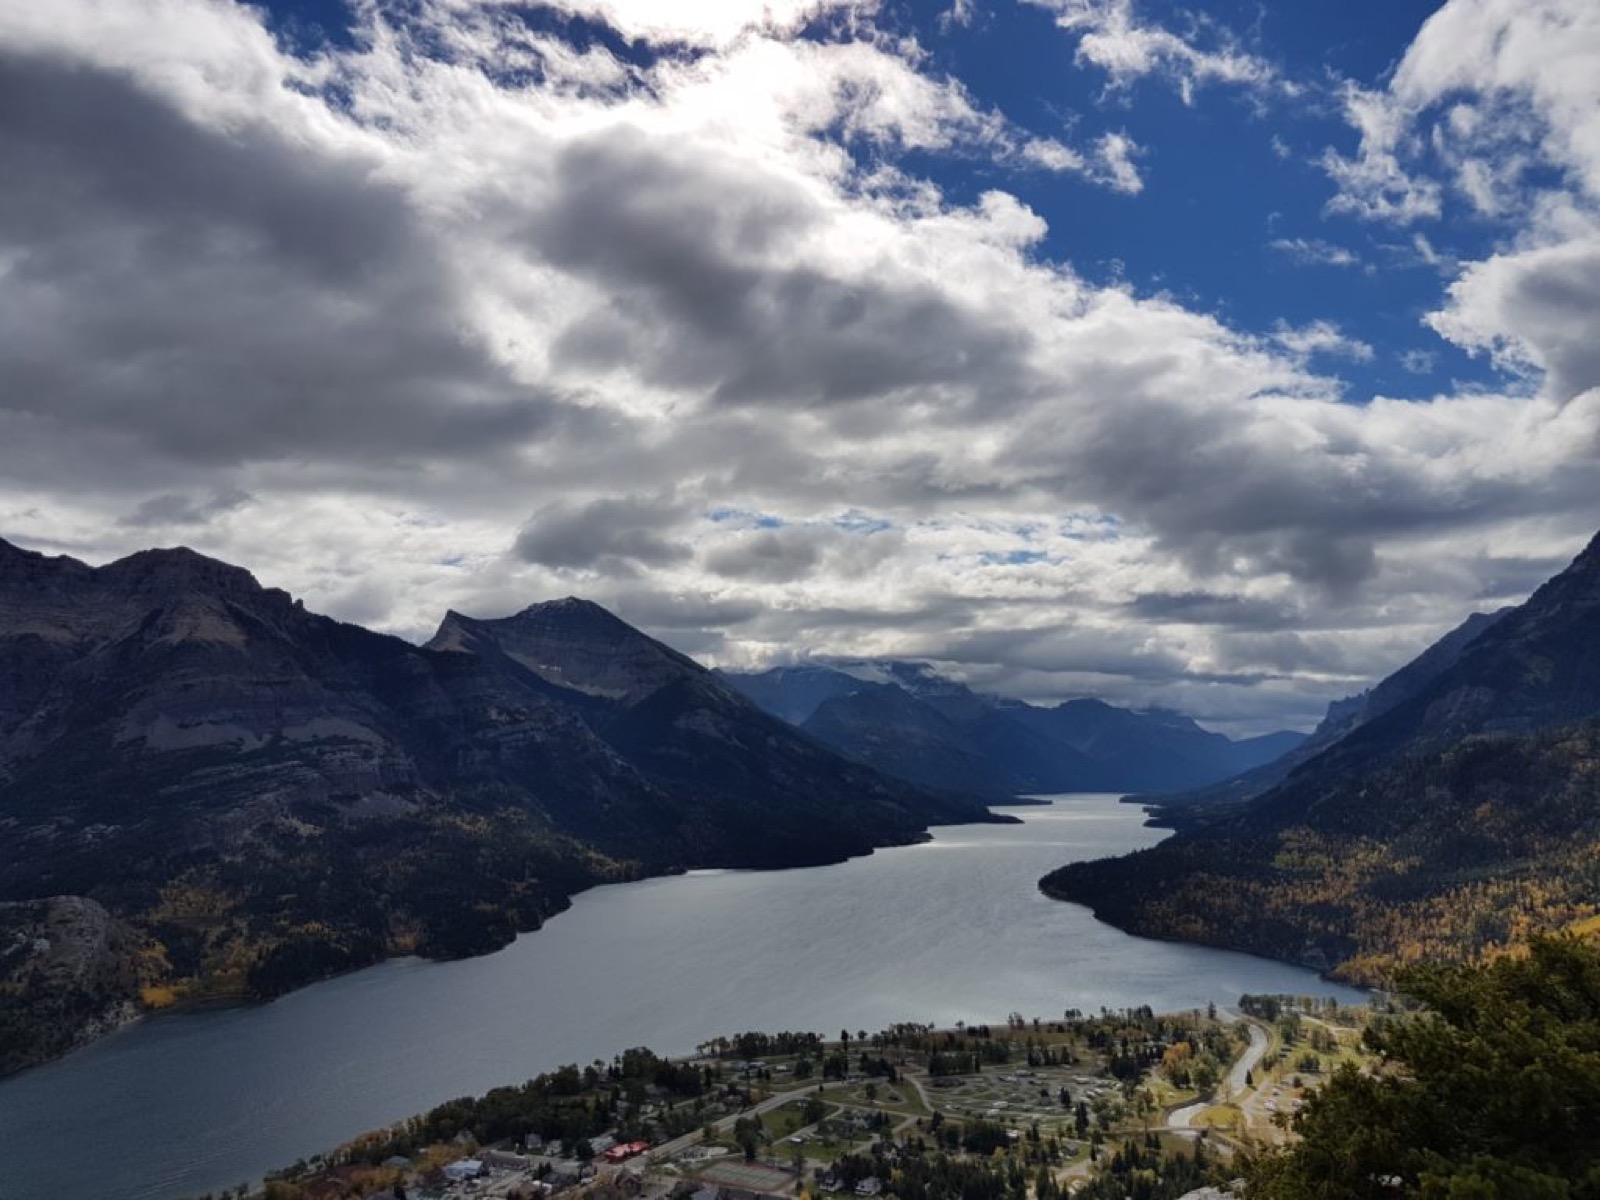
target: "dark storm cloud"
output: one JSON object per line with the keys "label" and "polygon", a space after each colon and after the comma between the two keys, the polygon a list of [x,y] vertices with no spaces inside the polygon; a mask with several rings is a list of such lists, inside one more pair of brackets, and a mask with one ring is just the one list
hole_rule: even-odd
{"label": "dark storm cloud", "polygon": [[1187,661],[1173,649],[1151,647],[1136,626],[1117,630],[1075,628],[1065,625],[1042,628],[984,629],[953,638],[942,657],[950,662],[992,664],[1041,672],[1115,675],[1150,683],[1166,683],[1190,677]]}
{"label": "dark storm cloud", "polygon": [[700,388],[726,403],[835,402],[877,398],[916,386],[993,388],[1009,379],[1029,340],[1022,331],[962,306],[932,286],[890,276],[842,278],[818,267],[788,260],[789,250],[824,218],[799,187],[768,177],[629,127],[618,127],[567,146],[556,159],[551,203],[525,230],[541,259],[604,285],[610,302],[565,332],[555,350],[566,363],[598,367],[626,360],[664,386]]}
{"label": "dark storm cloud", "polygon": [[[666,595],[646,589],[621,590],[608,597],[608,603],[629,621],[657,630],[733,630],[759,619],[766,612],[766,606],[752,599],[723,599],[701,594],[682,594]],[[675,633],[673,645],[679,644]]]}
{"label": "dark storm cloud", "polygon": [[206,498],[176,493],[163,493],[147,498],[132,512],[119,519],[119,524],[132,527],[146,527],[206,525],[218,517],[237,510],[252,502],[254,496],[241,489],[234,488],[215,492]]}
{"label": "dark storm cloud", "polygon": [[1478,581],[1477,599],[1484,600],[1520,599],[1530,594],[1541,584],[1565,568],[1571,560],[1567,555],[1551,556],[1503,557],[1488,557],[1476,560],[1472,565],[1473,577]]}
{"label": "dark storm cloud", "polygon": [[729,578],[779,582],[801,578],[817,566],[822,557],[822,549],[815,539],[781,535],[769,531],[746,536],[731,544],[718,547],[706,555],[704,562],[706,568],[717,575]]}
{"label": "dark storm cloud", "polygon": [[1198,591],[1180,593],[1150,592],[1138,595],[1127,606],[1130,613],[1139,619],[1163,623],[1274,628],[1296,623],[1303,619],[1299,611],[1280,601],[1259,600],[1247,597]]}
{"label": "dark storm cloud", "polygon": [[622,568],[626,572],[641,566],[660,567],[687,560],[692,554],[681,533],[686,520],[683,510],[671,502],[653,498],[619,496],[581,502],[557,501],[535,512],[517,535],[513,553],[525,562],[558,569]]}
{"label": "dark storm cloud", "polygon": [[374,161],[325,155],[261,125],[205,127],[119,74],[0,49],[0,159],[7,167],[0,193],[0,251],[10,262],[0,301],[0,417],[46,423],[59,441],[119,437],[202,467],[265,459],[334,456],[349,460],[492,453],[547,426],[553,403],[513,386],[463,327],[446,265],[399,190],[378,180]]}
{"label": "dark storm cloud", "polygon": [[[1160,551],[1175,556],[1201,576],[1282,574],[1331,597],[1348,597],[1377,578],[1379,545],[1385,540],[1471,528],[1489,520],[1548,511],[1555,497],[1575,497],[1595,484],[1596,467],[1578,458],[1553,464],[1541,490],[1530,489],[1518,472],[1469,474],[1417,469],[1419,459],[1384,444],[1382,428],[1370,432],[1321,411],[1322,401],[1305,401],[1306,411],[1244,420],[1239,410],[1188,395],[1179,363],[1155,360],[1132,364],[1096,364],[1085,370],[1092,392],[1118,396],[1117,402],[1087,407],[1052,427],[1035,420],[1019,422],[1008,442],[1008,459],[1030,473],[1034,485],[1093,502],[1142,525],[1156,535]],[[1322,434],[1315,444],[1306,445],[1307,427]]]}

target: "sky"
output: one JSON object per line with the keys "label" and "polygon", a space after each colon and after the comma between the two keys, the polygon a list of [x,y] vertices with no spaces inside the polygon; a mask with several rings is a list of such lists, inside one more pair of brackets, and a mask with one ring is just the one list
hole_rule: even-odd
{"label": "sky", "polygon": [[236,563],[331,615],[421,641],[449,609],[495,617],[565,594],[590,597],[702,661],[741,669],[829,656],[923,658],[982,689],[1046,703],[1079,695],[1181,709],[1230,734],[1313,725],[1326,705],[1396,668],[1470,613],[1520,601],[1600,528],[1600,7],[1591,0],[1298,0],[1292,4],[1147,0],[286,0],[251,7],[224,0],[0,2],[0,538],[97,563],[149,546],[184,544]]}

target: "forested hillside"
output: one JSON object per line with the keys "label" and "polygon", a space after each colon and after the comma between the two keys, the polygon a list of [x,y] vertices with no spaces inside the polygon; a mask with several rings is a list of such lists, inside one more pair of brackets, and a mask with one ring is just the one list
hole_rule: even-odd
{"label": "forested hillside", "polygon": [[1047,894],[1092,905],[1099,916],[1137,933],[1233,947],[1300,962],[1357,982],[1379,982],[1407,961],[1468,958],[1523,943],[1532,935],[1587,921],[1600,911],[1600,583],[1599,537],[1570,566],[1517,608],[1479,625],[1402,686],[1377,689],[1395,701],[1329,745],[1256,800],[1198,820],[1167,842],[1125,858],[1065,866],[1040,882]]}

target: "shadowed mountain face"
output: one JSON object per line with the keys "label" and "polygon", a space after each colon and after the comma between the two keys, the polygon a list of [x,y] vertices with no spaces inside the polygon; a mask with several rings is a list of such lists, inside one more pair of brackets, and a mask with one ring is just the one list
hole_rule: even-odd
{"label": "shadowed mountain face", "polygon": [[1468,647],[1512,609],[1508,608],[1489,614],[1474,614],[1406,665],[1364,693],[1331,703],[1323,720],[1311,735],[1276,758],[1208,787],[1155,797],[1164,819],[1176,825],[1210,821],[1237,811],[1245,802],[1262,795],[1284,781],[1296,768],[1322,753],[1360,726],[1385,714],[1420,693],[1457,662]]}
{"label": "shadowed mountain face", "polygon": [[[428,648],[311,614],[284,592],[261,587],[248,572],[183,550],[148,551],[100,568],[0,545],[0,902],[85,895],[145,939],[141,980],[150,1000],[216,993],[266,995],[397,950],[449,955],[490,950],[538,923],[590,883],[691,866],[781,866],[824,862],[923,837],[929,823],[992,819],[976,799],[918,789],[846,760],[761,711],[705,669],[593,605],[573,599],[535,606],[502,621],[449,615]],[[26,1046],[0,1061],[0,1068],[29,1061]]]}
{"label": "shadowed mountain face", "polygon": [[1133,857],[1065,867],[1041,883],[1050,894],[1091,904],[1106,919],[1140,933],[1205,940],[1301,961],[1360,979],[1384,978],[1397,962],[1462,955],[1590,918],[1600,907],[1600,574],[1599,537],[1572,564],[1519,607],[1468,622],[1344,712],[1345,730],[1251,802],[1200,813],[1178,837]]}
{"label": "shadowed mountain face", "polygon": [[959,787],[993,796],[1072,791],[1153,791],[1205,785],[1278,758],[1302,742],[1304,735],[1284,731],[1238,742],[1205,730],[1181,714],[1162,710],[1134,711],[1083,698],[1047,708],[980,695],[918,663],[876,662],[843,665],[839,669],[817,666],[778,668],[755,674],[728,674],[724,678],[773,714],[790,721],[843,754],[909,781],[959,780]]}
{"label": "shadowed mountain face", "polygon": [[771,866],[834,860],[890,839],[908,840],[934,822],[988,819],[987,811],[946,784],[937,792],[924,792],[846,760],[765,713],[715,674],[634,629],[593,603],[569,599],[538,605],[500,620],[475,620],[451,613],[428,648],[439,653],[467,653],[509,680],[530,676],[544,687],[565,690],[593,734],[673,800],[664,805],[642,792],[635,813],[615,804],[604,813],[569,813],[566,825],[604,846],[619,836],[613,825],[637,820],[649,835],[639,840],[640,852],[674,842],[713,847],[716,861],[725,865]]}

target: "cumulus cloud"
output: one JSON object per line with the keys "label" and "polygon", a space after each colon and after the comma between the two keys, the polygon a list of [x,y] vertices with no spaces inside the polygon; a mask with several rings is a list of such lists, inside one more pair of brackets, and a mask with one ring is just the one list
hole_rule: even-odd
{"label": "cumulus cloud", "polygon": [[[1330,207],[1370,219],[1406,223],[1439,216],[1447,187],[1466,200],[1478,214],[1488,217],[1521,216],[1555,193],[1573,192],[1591,203],[1600,198],[1600,112],[1595,103],[1594,64],[1600,53],[1600,11],[1583,0],[1449,0],[1427,20],[1384,88],[1374,90],[1349,81],[1344,88],[1344,112],[1361,137],[1356,153],[1347,157],[1329,149],[1323,163],[1339,189]],[[1555,173],[1556,185],[1534,181],[1542,174]]]}
{"label": "cumulus cloud", "polygon": [[[1515,387],[1405,401],[1351,395],[1329,371],[1372,350],[1327,321],[1250,333],[1165,296],[1094,283],[1040,249],[1049,228],[1023,187],[1049,169],[1053,186],[1140,191],[1140,147],[1120,130],[1053,140],[983,106],[913,45],[875,30],[871,4],[564,4],[654,48],[628,57],[524,24],[513,6],[426,0],[398,14],[363,10],[352,47],[291,54],[247,7],[220,0],[65,0],[0,9],[0,315],[0,506],[8,537],[101,560],[172,532],[332,611],[424,637],[446,607],[493,614],[577,590],[717,661],[751,665],[796,652],[932,657],[1034,699],[1092,690],[1126,702],[1170,701],[1240,725],[1313,710],[1457,621],[1485,562],[1560,556],[1592,517],[1600,407],[1591,337],[1595,266],[1582,203],[1543,206],[1498,256],[1464,267],[1433,322],[1440,333],[1523,372]],[[1057,4],[1085,59],[1121,82],[1159,71],[1189,90],[1213,83],[1266,87],[1276,76],[1212,25],[1171,34],[1143,22],[1131,4]],[[955,196],[917,165],[930,159],[982,163],[982,186]],[[1404,119],[1380,130],[1398,163],[1413,131]]]}
{"label": "cumulus cloud", "polygon": [[1506,365],[1534,368],[1547,376],[1549,391],[1564,401],[1600,387],[1600,338],[1596,337],[1596,318],[1600,311],[1600,231],[1592,235],[1496,256],[1468,267],[1449,289],[1449,305],[1429,319],[1442,335],[1467,348],[1486,351]]}
{"label": "cumulus cloud", "polygon": [[590,569],[609,565],[620,566],[629,573],[636,567],[661,567],[687,559],[692,553],[680,536],[685,514],[667,497],[608,496],[580,503],[560,501],[542,507],[529,518],[517,535],[513,552],[525,562],[547,567]]}
{"label": "cumulus cloud", "polygon": [[1404,223],[1439,215],[1446,188],[1453,188],[1479,217],[1496,219],[1504,233],[1501,247],[1483,262],[1446,263],[1420,231],[1413,240],[1421,258],[1455,274],[1442,307],[1427,318],[1433,329],[1469,351],[1488,354],[1503,368],[1527,370],[1545,383],[1545,394],[1564,404],[1600,385],[1600,363],[1592,333],[1600,302],[1600,106],[1594,64],[1600,57],[1600,10],[1582,0],[1450,0],[1426,22],[1383,91],[1349,88],[1346,109],[1363,136],[1357,156],[1345,159],[1330,150],[1326,163],[1340,190],[1332,206],[1367,217]]}
{"label": "cumulus cloud", "polygon": [[1347,358],[1359,362],[1370,362],[1374,356],[1373,348],[1366,343],[1343,333],[1335,322],[1323,320],[1312,321],[1297,328],[1279,320],[1272,335],[1272,340],[1288,352],[1304,360],[1318,354]]}
{"label": "cumulus cloud", "polygon": [[1077,38],[1077,60],[1105,71],[1113,87],[1122,88],[1151,75],[1168,81],[1179,90],[1185,104],[1193,104],[1198,89],[1210,84],[1234,85],[1264,94],[1274,88],[1293,90],[1269,62],[1245,49],[1230,31],[1214,22],[1190,16],[1190,29],[1181,34],[1140,16],[1133,0],[1028,0],[1053,12],[1057,26]]}

